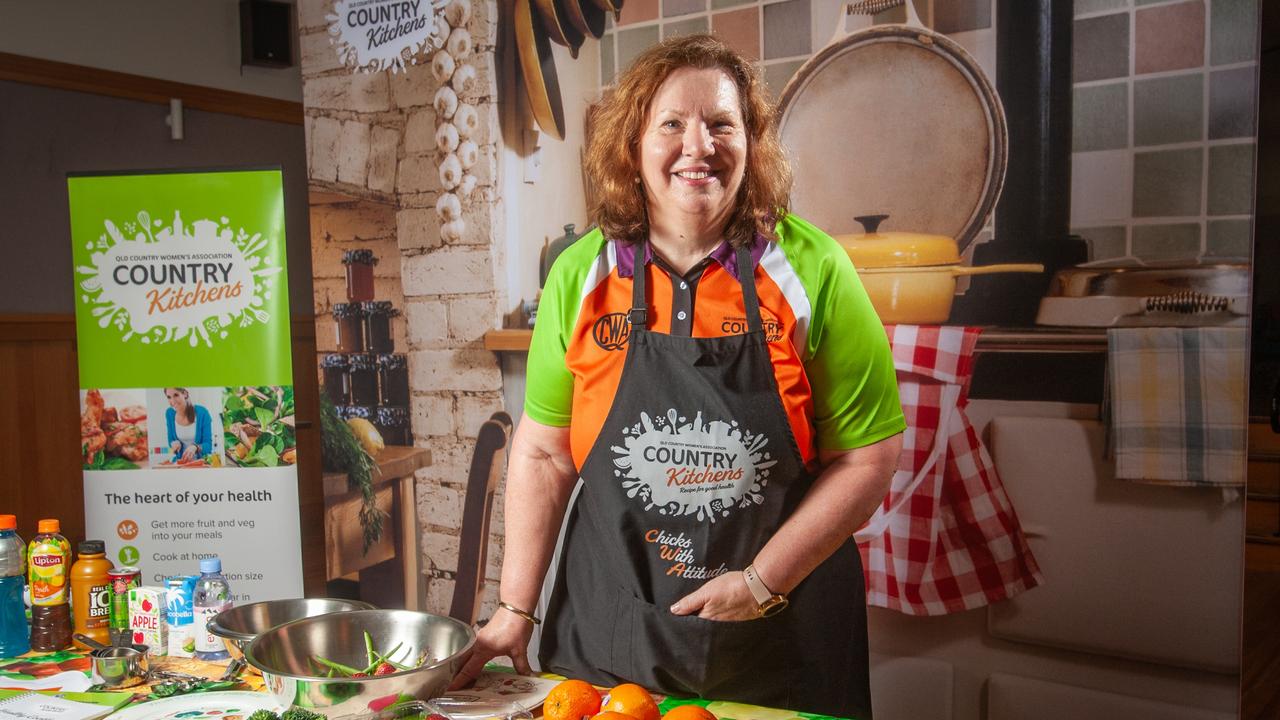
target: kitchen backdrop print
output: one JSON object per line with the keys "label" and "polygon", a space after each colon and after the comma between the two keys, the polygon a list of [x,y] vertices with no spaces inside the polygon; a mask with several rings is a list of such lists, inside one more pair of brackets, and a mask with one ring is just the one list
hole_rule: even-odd
{"label": "kitchen backdrop print", "polygon": [[163,584],[166,576],[196,573],[200,558],[218,555],[240,602],[299,596],[302,591],[295,439],[295,415],[290,346],[282,178],[279,169],[71,175],[68,186],[76,286],[76,317],[81,400],[81,439],[87,536],[104,539],[115,565],[140,567],[143,585]]}

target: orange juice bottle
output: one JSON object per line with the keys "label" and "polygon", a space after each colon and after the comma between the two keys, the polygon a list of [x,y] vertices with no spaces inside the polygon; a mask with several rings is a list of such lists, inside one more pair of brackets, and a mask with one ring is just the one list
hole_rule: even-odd
{"label": "orange juice bottle", "polygon": [[[114,568],[113,563],[105,557],[105,543],[100,540],[87,540],[79,543],[78,548],[79,557],[71,568],[70,575],[74,630],[104,644],[110,644],[109,629],[111,595],[108,572]],[[75,646],[89,649],[81,643],[75,640]]]}

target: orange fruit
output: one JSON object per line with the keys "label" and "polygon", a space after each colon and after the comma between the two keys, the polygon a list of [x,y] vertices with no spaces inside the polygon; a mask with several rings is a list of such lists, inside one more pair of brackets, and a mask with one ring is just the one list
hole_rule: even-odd
{"label": "orange fruit", "polygon": [[635,720],[632,716],[613,711],[603,711],[594,716],[591,720]]}
{"label": "orange fruit", "polygon": [[629,682],[612,688],[604,698],[601,710],[615,712],[629,716],[635,720],[660,720],[660,712],[656,703],[651,695],[641,686]]}
{"label": "orange fruit", "polygon": [[662,720],[718,720],[715,715],[705,708],[697,705],[684,705],[673,708],[663,715]]}
{"label": "orange fruit", "polygon": [[589,683],[575,679],[570,679],[561,682],[552,688],[543,704],[543,720],[581,720],[585,717],[591,717],[601,710],[601,697],[599,691]]}

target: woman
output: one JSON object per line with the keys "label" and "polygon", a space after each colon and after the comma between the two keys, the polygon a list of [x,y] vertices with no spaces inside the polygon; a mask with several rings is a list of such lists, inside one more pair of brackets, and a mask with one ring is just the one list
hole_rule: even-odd
{"label": "woman", "polygon": [[904,426],[887,339],[846,254],[829,236],[787,212],[790,178],[760,75],[751,64],[709,35],[670,40],[643,53],[597,108],[585,169],[600,188],[592,216],[599,226],[559,256],[543,294],[529,361],[526,408],[514,440],[508,476],[500,608],[483,630],[455,687],[469,682],[489,658],[506,654],[523,673],[539,593],[571,492],[580,476],[585,484],[571,511],[539,655],[544,669],[607,686],[627,680],[668,694],[696,695],[848,717],[870,718],[863,576],[851,534],[872,514],[887,492]]}
{"label": "woman", "polygon": [[202,406],[191,403],[188,390],[184,388],[173,387],[163,389],[170,406],[165,413],[167,432],[167,439],[172,456],[170,462],[187,462],[205,457],[212,453],[212,426],[210,413]]}

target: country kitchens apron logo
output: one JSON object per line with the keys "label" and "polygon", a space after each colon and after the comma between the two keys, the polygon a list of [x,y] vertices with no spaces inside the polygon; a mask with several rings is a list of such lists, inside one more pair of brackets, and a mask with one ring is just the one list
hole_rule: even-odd
{"label": "country kitchens apron logo", "polygon": [[439,27],[444,20],[439,13],[448,0],[337,0],[334,4],[334,14],[328,15],[330,40],[336,46],[339,59],[349,68],[366,72],[378,72],[389,69],[394,72],[404,69],[426,50],[443,46],[449,26]]}
{"label": "country kitchens apron logo", "polygon": [[741,428],[737,422],[705,421],[700,411],[691,421],[673,409],[664,416],[652,416],[642,412],[638,423],[623,431],[623,446],[613,446],[615,473],[629,497],[640,500],[647,510],[670,516],[695,516],[697,520],[714,522],[719,517],[727,517],[735,507],[740,509],[764,502],[763,489],[769,478],[770,469],[776,462],[765,449],[769,438]]}
{"label": "country kitchens apron logo", "polygon": [[171,225],[152,219],[147,211],[139,211],[137,220],[118,225],[110,219],[104,220],[105,231],[85,248],[92,251],[91,264],[77,266],[79,301],[89,307],[100,328],[114,327],[127,341],[155,344],[185,341],[193,347],[201,343],[211,347],[215,340],[225,339],[234,328],[269,322],[270,313],[261,309],[272,296],[276,276],[283,269],[271,264],[269,239],[241,228],[233,229],[228,217],[186,223],[176,210]]}

